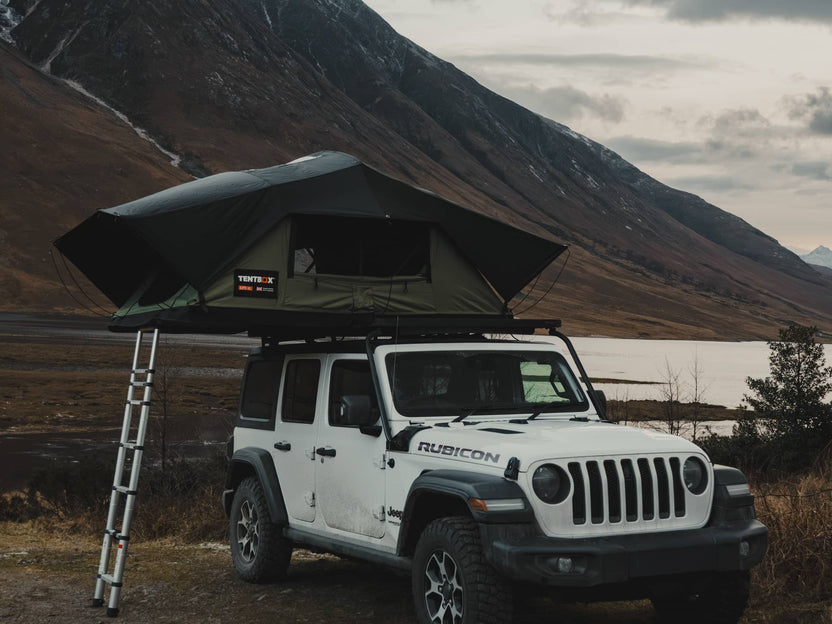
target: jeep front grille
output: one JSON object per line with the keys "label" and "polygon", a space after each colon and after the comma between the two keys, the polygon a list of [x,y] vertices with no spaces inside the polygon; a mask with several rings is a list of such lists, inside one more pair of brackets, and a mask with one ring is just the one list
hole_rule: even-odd
{"label": "jeep front grille", "polygon": [[613,459],[569,462],[567,467],[573,483],[572,504],[572,518],[575,525],[600,524],[647,521],[656,519],[681,518],[686,517],[685,494],[678,457],[642,457],[637,459]]}

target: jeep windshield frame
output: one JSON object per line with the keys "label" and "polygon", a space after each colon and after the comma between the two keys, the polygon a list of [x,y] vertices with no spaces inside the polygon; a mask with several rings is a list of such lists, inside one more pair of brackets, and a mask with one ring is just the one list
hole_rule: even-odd
{"label": "jeep windshield frame", "polygon": [[474,413],[478,416],[499,415],[527,415],[539,412],[550,414],[584,412],[590,407],[587,395],[564,357],[554,349],[542,349],[516,343],[511,345],[457,345],[437,349],[435,344],[429,348],[398,350],[385,354],[384,362],[393,407],[398,414],[412,420],[453,417],[457,422]]}

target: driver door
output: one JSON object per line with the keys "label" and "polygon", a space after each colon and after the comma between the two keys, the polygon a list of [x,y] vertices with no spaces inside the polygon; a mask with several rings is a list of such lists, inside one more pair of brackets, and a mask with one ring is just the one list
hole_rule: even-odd
{"label": "driver door", "polygon": [[348,421],[344,416],[341,403],[344,396],[366,396],[370,398],[371,411],[376,417],[374,422],[378,426],[378,406],[367,360],[359,356],[329,356],[327,381],[328,393],[327,410],[319,424],[318,447],[319,461],[316,466],[316,488],[320,511],[327,526],[351,533],[380,539],[385,533],[385,473],[384,466],[385,438],[379,426],[376,431],[365,426],[363,434],[359,425]]}

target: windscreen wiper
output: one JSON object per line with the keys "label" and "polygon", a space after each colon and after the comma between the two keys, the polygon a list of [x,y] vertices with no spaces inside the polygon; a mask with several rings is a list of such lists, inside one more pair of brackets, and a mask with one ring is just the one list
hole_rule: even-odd
{"label": "windscreen wiper", "polygon": [[459,422],[474,414],[475,413],[484,406],[481,405],[470,408],[463,409],[461,413],[450,422]]}
{"label": "windscreen wiper", "polygon": [[543,405],[532,412],[532,413],[526,420],[526,422],[535,419],[542,413],[553,408],[564,404],[564,401],[560,400],[556,401],[552,401]]}
{"label": "windscreen wiper", "polygon": [[512,403],[490,403],[488,404],[483,404],[463,409],[459,416],[458,416],[450,422],[459,422],[482,410],[516,409],[516,405]]}

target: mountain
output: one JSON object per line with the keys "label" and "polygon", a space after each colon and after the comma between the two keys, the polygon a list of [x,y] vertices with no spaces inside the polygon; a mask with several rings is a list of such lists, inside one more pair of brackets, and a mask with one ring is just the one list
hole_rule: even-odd
{"label": "mountain", "polygon": [[[40,260],[50,237],[99,207],[117,204],[194,175],[274,165],[323,148],[349,152],[381,170],[493,216],[571,244],[571,259],[555,285],[561,266],[550,267],[526,298],[513,304],[516,312],[562,316],[571,330],[604,334],[706,337],[769,337],[789,319],[832,328],[832,283],[761,231],[695,196],[665,186],[599,144],[491,92],[453,66],[402,37],[360,0],[165,0],[139,4],[128,0],[9,0],[20,21],[10,33],[16,47],[0,53],[2,98],[17,98],[3,132],[27,150],[24,170],[7,154],[0,155],[0,167],[14,190],[22,179],[32,183],[0,206],[16,223],[5,235],[15,252],[0,257],[3,268],[49,280]],[[1,283],[7,304],[22,309],[42,309],[45,285],[23,293]],[[131,184],[124,184],[111,163],[126,151],[153,152],[128,174]],[[101,140],[94,151],[76,133],[56,140],[53,135],[81,127]],[[50,85],[40,108],[27,98],[28,84]],[[141,138],[125,121],[149,134],[159,147]],[[48,219],[45,232],[32,227],[38,217]],[[76,90],[81,86],[98,100],[87,99]],[[124,115],[121,122],[103,103]],[[51,144],[66,153],[52,155]]]}
{"label": "mountain", "polygon": [[[0,304],[5,311],[54,312],[76,312],[80,306],[65,293],[56,274],[56,264],[65,280],[74,285],[57,255],[51,256],[51,242],[96,209],[118,204],[128,197],[140,196],[191,179],[186,173],[170,164],[165,156],[111,113],[19,57],[0,42],[0,108],[3,118],[0,128],[0,239]],[[84,283],[84,291],[92,293],[96,289]],[[82,297],[75,287],[75,297]]]}
{"label": "mountain", "polygon": [[803,261],[809,264],[832,269],[832,250],[826,247],[821,245],[808,254],[800,256]]}

